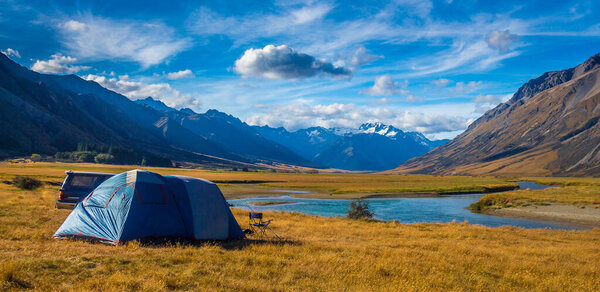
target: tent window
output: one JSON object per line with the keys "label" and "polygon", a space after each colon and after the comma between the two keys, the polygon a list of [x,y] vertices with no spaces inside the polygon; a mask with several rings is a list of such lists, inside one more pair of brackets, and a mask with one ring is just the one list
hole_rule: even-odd
{"label": "tent window", "polygon": [[134,188],[137,196],[141,204],[167,204],[167,197],[164,188],[162,184],[142,182],[135,184]]}
{"label": "tent window", "polygon": [[122,186],[114,187],[116,186],[109,186],[105,187],[101,187],[97,188],[84,199],[83,203],[85,207],[91,207],[106,208],[111,200],[121,189],[122,191]]}

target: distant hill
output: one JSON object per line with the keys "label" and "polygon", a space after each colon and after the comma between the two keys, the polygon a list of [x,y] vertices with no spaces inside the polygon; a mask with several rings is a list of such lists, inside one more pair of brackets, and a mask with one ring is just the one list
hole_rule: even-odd
{"label": "distant hill", "polygon": [[409,159],[423,154],[448,141],[431,141],[420,133],[412,132],[405,132],[392,126],[381,123],[367,123],[362,125],[357,129],[327,129],[320,127],[313,127],[290,132],[282,128],[273,128],[265,126],[254,128],[265,137],[283,145],[295,151],[304,157],[313,161],[318,164],[333,168],[352,170],[384,170],[392,168]]}
{"label": "distant hill", "polygon": [[410,160],[393,171],[404,173],[474,174],[527,175],[600,175],[600,76],[600,53],[577,66],[566,70],[548,72],[524,84],[513,96],[510,100],[489,111],[469,126],[467,130],[448,143],[420,157]]}

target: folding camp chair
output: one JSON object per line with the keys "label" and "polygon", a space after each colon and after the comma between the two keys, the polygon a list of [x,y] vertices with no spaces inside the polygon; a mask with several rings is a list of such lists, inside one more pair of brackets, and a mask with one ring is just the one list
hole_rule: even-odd
{"label": "folding camp chair", "polygon": [[263,213],[259,213],[251,212],[249,214],[249,225],[251,230],[256,233],[261,234],[266,237],[268,237],[267,232],[267,230],[273,234],[276,237],[281,240],[281,238],[274,232],[270,229],[268,227],[272,221],[274,219],[268,219],[270,220],[263,221]]}

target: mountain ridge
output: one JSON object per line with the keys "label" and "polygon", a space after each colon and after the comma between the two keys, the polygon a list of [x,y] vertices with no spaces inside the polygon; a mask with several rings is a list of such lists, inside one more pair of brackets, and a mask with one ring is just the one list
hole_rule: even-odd
{"label": "mountain ridge", "polygon": [[600,175],[600,156],[598,144],[600,144],[600,126],[597,122],[600,118],[600,54],[596,54],[581,64],[565,70],[547,72],[520,87],[510,100],[487,112],[466,130],[448,143],[420,157],[411,159],[391,172],[410,173],[515,175],[519,173],[542,175]]}

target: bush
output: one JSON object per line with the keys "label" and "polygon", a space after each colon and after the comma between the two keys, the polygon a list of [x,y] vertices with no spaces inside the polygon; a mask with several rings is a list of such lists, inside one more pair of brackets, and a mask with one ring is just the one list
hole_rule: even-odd
{"label": "bush", "polygon": [[112,155],[106,153],[102,153],[100,154],[99,154],[94,157],[94,161],[97,163],[107,164],[114,163],[115,161],[115,157]]}
{"label": "bush", "polygon": [[12,183],[17,187],[26,190],[32,190],[37,188],[41,186],[42,182],[34,178],[25,176],[17,176],[13,178]]}
{"label": "bush", "polygon": [[31,160],[35,162],[41,161],[42,158],[40,154],[32,154],[30,157]]}
{"label": "bush", "polygon": [[369,219],[373,218],[374,213],[369,210],[369,202],[362,199],[356,199],[350,203],[350,207],[347,211],[348,215],[348,218],[353,219]]}

